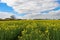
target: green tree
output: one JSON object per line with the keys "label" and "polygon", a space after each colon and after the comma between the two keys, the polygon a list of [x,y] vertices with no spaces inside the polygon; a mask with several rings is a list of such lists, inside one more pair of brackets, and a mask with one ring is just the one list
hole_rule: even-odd
{"label": "green tree", "polygon": [[11,15],[11,17],[10,15],[11,19],[16,19],[15,15]]}

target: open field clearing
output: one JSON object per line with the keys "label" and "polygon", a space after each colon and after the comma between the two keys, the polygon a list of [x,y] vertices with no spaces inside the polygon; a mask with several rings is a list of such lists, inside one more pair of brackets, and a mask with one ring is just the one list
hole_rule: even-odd
{"label": "open field clearing", "polygon": [[0,40],[60,40],[60,20],[21,20],[13,21],[15,20],[11,21],[0,21]]}

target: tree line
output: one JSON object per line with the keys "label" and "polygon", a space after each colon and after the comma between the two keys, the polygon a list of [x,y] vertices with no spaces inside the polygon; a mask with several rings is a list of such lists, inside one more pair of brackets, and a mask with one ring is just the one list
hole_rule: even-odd
{"label": "tree line", "polygon": [[[0,21],[5,20],[57,20],[55,19],[46,19],[48,18],[44,19],[18,19],[13,15],[11,15],[10,18],[6,18],[4,19],[0,18]],[[60,19],[56,19],[59,20],[60,20]]]}

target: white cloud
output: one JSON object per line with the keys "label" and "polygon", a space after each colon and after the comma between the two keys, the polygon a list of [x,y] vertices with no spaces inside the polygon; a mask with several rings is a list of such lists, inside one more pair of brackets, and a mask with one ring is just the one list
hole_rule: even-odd
{"label": "white cloud", "polygon": [[46,10],[50,10],[53,9],[58,6],[58,3],[54,1],[57,1],[55,0],[3,0],[1,1],[7,3],[7,5],[12,6],[16,12],[17,11],[19,13],[23,13],[27,12],[30,13],[28,11],[32,10],[32,13],[39,12]]}
{"label": "white cloud", "polygon": [[54,18],[56,16],[53,16],[57,13],[59,12],[54,13],[56,12],[55,11],[51,12],[50,12],[47,14],[43,14],[40,12],[47,10],[51,10],[57,7],[58,6],[60,5],[56,2],[58,0],[3,0],[1,1],[7,3],[7,5],[13,7],[14,10],[20,14],[23,13],[28,13],[23,17],[21,18]]}
{"label": "white cloud", "polygon": [[[56,10],[58,11],[52,11],[47,14],[46,13],[44,14],[35,14],[37,15],[29,14],[24,16],[25,20],[26,18],[29,19],[60,19],[60,10]],[[28,18],[28,16],[29,16],[29,17]]]}
{"label": "white cloud", "polygon": [[0,12],[0,18],[4,18],[2,19],[7,18],[11,18],[9,17],[14,14],[11,13],[5,12]]}
{"label": "white cloud", "polygon": [[23,17],[22,16],[18,16],[9,12],[0,12],[0,18],[5,19],[6,18],[10,18],[10,16],[15,15],[16,18],[19,19],[23,19]]}

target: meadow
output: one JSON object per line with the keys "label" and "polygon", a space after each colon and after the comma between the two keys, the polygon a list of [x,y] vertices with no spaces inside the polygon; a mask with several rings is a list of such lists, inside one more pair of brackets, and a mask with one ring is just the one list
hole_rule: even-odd
{"label": "meadow", "polygon": [[0,40],[60,40],[60,20],[14,20],[16,21],[12,20],[13,21],[9,20],[11,21],[0,21]]}

